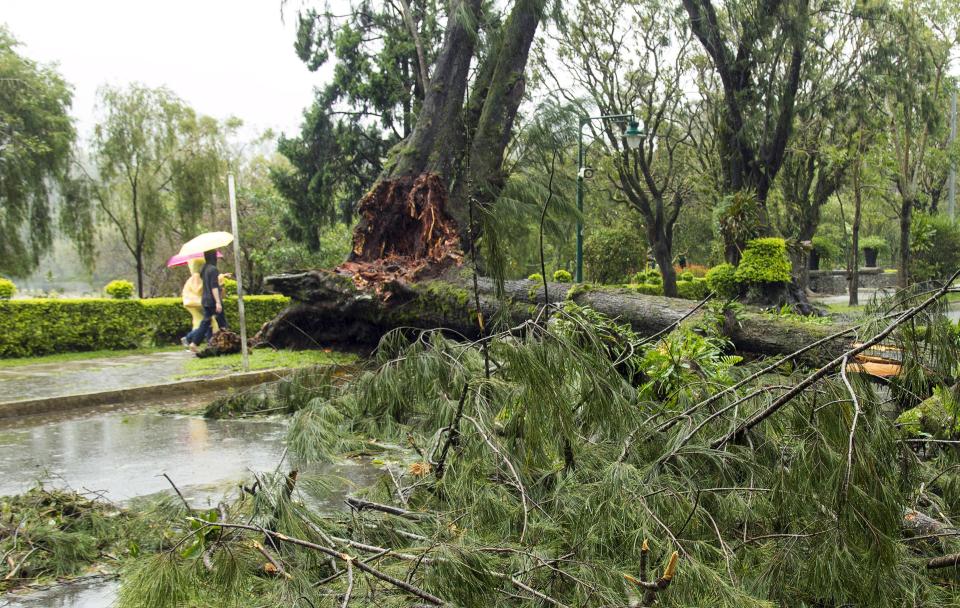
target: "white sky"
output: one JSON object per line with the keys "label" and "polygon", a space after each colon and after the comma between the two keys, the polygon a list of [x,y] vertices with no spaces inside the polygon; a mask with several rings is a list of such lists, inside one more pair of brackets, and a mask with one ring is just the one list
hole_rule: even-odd
{"label": "white sky", "polygon": [[166,86],[200,112],[221,119],[231,115],[241,118],[250,130],[271,128],[291,134],[298,130],[303,109],[312,102],[314,87],[322,83],[323,74],[310,72],[293,51],[297,2],[288,2],[285,24],[281,20],[281,0],[0,0],[0,23],[5,23],[21,43],[20,52],[32,59],[46,63],[56,62],[63,77],[74,86],[73,114],[77,119],[81,135],[86,137],[93,125],[96,89],[103,84],[122,85],[136,81],[152,87]]}

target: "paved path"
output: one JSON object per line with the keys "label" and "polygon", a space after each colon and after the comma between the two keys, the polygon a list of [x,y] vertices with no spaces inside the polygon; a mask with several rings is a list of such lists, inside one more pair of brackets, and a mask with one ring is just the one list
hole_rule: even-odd
{"label": "paved path", "polygon": [[0,369],[0,403],[34,398],[53,397],[75,394],[130,388],[173,381],[184,373],[185,364],[194,355],[185,351],[166,351],[154,353],[37,364]]}

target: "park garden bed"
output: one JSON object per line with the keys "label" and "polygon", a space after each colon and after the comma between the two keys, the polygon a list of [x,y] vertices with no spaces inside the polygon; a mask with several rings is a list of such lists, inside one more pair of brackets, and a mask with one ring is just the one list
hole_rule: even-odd
{"label": "park garden bed", "polygon": [[[42,299],[0,300],[0,358],[36,356],[55,353],[103,350],[119,350],[176,343],[190,328],[190,315],[184,310],[180,298],[159,298],[136,300],[90,299]],[[265,296],[248,296],[244,298],[248,336],[254,335],[264,323],[273,318],[288,305],[289,299],[283,296],[269,295]],[[225,303],[227,319],[237,324],[237,298],[227,297]]]}

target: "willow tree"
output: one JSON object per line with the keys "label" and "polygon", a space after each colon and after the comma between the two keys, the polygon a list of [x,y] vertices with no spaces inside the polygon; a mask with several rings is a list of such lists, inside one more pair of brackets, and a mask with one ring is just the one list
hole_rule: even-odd
{"label": "willow tree", "polygon": [[116,229],[135,266],[139,296],[143,298],[145,265],[163,234],[183,236],[199,219],[205,205],[211,201],[222,169],[218,122],[199,115],[167,89],[151,89],[137,84],[125,89],[105,88],[100,91],[101,118],[95,128],[92,149],[93,171],[84,170],[88,189],[97,204],[98,214],[104,222]]}
{"label": "willow tree", "polygon": [[[27,273],[36,266],[42,253],[50,247],[52,241],[53,221],[52,202],[62,187],[69,184],[69,169],[75,133],[73,122],[68,114],[72,101],[72,89],[53,67],[41,65],[19,54],[17,48],[19,44],[6,28],[0,27],[0,274],[19,276]],[[61,208],[69,214],[71,204],[83,202],[68,197]]]}
{"label": "willow tree", "polygon": [[692,40],[686,26],[667,5],[639,0],[608,0],[600,3],[579,1],[561,28],[555,43],[555,52],[544,53],[539,67],[552,76],[554,90],[579,106],[581,115],[634,115],[643,123],[644,135],[637,150],[625,145],[623,134],[624,123],[601,121],[588,125],[596,128],[612,158],[611,180],[619,201],[637,211],[643,219],[647,240],[663,276],[664,295],[677,296],[676,278],[673,266],[673,233],[683,205],[690,197],[690,188],[684,176],[684,157],[691,142],[690,123],[691,106],[683,90],[684,79],[690,77]]}

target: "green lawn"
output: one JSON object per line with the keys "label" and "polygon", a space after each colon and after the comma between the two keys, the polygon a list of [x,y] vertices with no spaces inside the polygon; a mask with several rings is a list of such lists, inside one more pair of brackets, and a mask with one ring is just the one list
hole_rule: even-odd
{"label": "green lawn", "polygon": [[0,368],[10,368],[36,364],[55,363],[103,358],[112,358],[130,355],[138,355],[169,351],[180,350],[181,346],[165,346],[161,347],[154,347],[124,350],[105,350],[61,353],[32,357],[27,357],[4,359],[0,359]]}
{"label": "green lawn", "polygon": [[[250,371],[277,368],[294,368],[318,365],[343,364],[350,364],[357,360],[356,355],[338,352],[327,352],[320,350],[305,350],[301,351],[283,350],[255,349],[250,352]],[[186,363],[186,373],[180,378],[214,375],[242,371],[241,354],[204,358],[194,358]]]}

